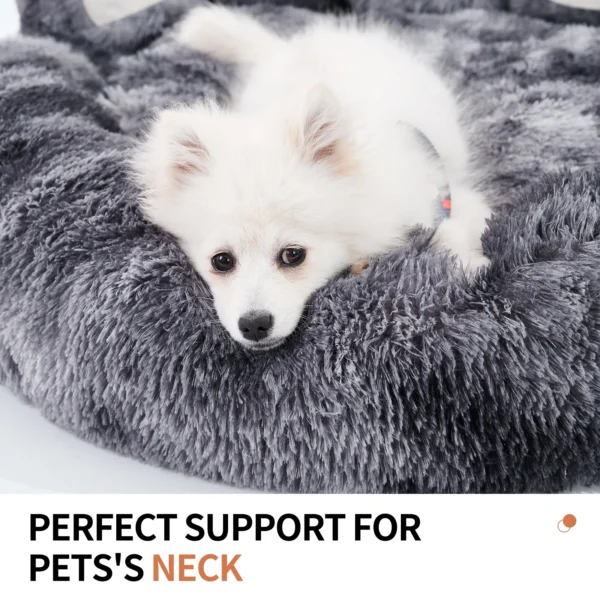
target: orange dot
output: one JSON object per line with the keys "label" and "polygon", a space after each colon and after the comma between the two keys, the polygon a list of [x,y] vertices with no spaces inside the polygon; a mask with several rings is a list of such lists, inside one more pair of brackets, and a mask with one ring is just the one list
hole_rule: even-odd
{"label": "orange dot", "polygon": [[575,526],[577,522],[577,520],[575,516],[571,514],[564,515],[563,522],[566,528],[571,528]]}

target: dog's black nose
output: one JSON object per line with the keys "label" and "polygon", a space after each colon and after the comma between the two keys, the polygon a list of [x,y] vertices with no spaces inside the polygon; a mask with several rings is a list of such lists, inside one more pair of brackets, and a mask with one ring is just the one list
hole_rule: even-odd
{"label": "dog's black nose", "polygon": [[244,338],[253,341],[259,341],[267,337],[273,325],[273,317],[270,313],[264,312],[250,312],[242,316],[238,322],[238,326]]}

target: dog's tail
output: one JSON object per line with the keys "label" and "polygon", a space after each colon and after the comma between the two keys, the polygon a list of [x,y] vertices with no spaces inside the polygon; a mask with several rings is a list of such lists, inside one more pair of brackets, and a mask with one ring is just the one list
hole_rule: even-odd
{"label": "dog's tail", "polygon": [[214,5],[200,7],[191,11],[181,24],[176,35],[179,42],[198,51],[209,55],[219,60],[241,64],[252,65],[277,50],[283,42],[281,38],[245,13]]}

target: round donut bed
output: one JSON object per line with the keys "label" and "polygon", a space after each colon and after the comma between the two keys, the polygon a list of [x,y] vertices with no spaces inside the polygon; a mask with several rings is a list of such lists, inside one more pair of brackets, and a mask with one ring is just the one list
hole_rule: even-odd
{"label": "round donut bed", "polygon": [[[20,0],[24,37],[0,43],[0,381],[38,408],[46,418],[90,442],[149,463],[233,485],[290,492],[555,492],[600,482],[600,178],[596,165],[600,154],[600,13],[567,9],[544,0],[515,2],[475,0],[358,0],[337,8],[387,18],[402,35],[413,35],[462,85],[472,104],[469,116],[476,152],[489,170],[489,185],[499,209],[482,241],[492,266],[470,282],[453,267],[452,258],[426,249],[432,231],[419,230],[406,246],[373,261],[362,277],[335,279],[315,294],[299,330],[278,350],[259,354],[243,350],[218,324],[208,290],[173,239],[143,219],[125,166],[132,146],[155,109],[213,94],[225,102],[235,69],[178,46],[171,36],[172,26],[195,1],[165,0],[135,14],[96,24],[80,0]],[[290,31],[314,17],[307,8],[261,4],[247,8],[281,31]],[[333,2],[298,2],[320,10],[336,8]]]}

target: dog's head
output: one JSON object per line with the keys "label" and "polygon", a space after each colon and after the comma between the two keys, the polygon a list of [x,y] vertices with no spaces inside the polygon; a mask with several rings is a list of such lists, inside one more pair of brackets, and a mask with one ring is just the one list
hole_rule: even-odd
{"label": "dog's head", "polygon": [[297,326],[307,301],[313,292],[353,260],[345,214],[350,210],[356,190],[356,166],[347,133],[336,101],[326,87],[316,86],[301,105],[279,114],[250,115],[225,111],[214,105],[168,110],[160,114],[134,160],[134,169],[144,193],[142,208],[151,220],[177,237],[197,270],[210,286],[219,318],[234,339],[250,349],[267,349],[280,344]]}

